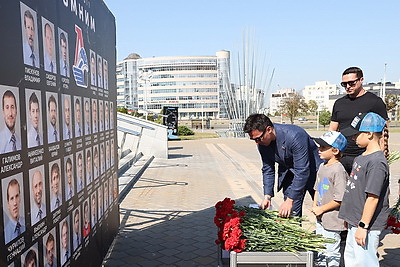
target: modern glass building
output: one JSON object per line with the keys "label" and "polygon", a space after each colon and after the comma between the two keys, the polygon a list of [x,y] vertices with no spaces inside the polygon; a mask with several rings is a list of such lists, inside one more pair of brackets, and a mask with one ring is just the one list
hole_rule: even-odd
{"label": "modern glass building", "polygon": [[227,118],[227,105],[224,96],[226,90],[230,90],[229,77],[229,72],[230,52],[225,50],[216,52],[216,56],[194,56],[141,58],[136,54],[132,54],[122,61],[117,64],[117,100],[118,106],[124,106],[128,108],[147,110],[158,113],[162,110],[163,106],[174,106],[178,107],[179,115],[179,119],[211,118],[209,119]]}

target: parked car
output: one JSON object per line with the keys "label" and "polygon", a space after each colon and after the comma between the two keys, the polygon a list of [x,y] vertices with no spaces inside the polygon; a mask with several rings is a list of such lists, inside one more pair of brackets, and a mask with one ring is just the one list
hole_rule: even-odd
{"label": "parked car", "polygon": [[305,117],[300,117],[299,116],[298,121],[306,121],[309,120]]}

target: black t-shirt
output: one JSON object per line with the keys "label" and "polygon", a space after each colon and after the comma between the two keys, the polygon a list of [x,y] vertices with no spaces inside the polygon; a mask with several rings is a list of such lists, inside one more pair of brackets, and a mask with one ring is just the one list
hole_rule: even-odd
{"label": "black t-shirt", "polygon": [[[361,113],[373,112],[378,114],[388,121],[388,117],[385,105],[381,98],[370,92],[366,92],[365,94],[359,97],[355,98],[351,98],[347,95],[337,100],[334,105],[331,120],[339,123],[338,130],[340,131],[350,126],[351,123],[355,116]],[[346,150],[344,151],[344,155],[357,156],[361,154],[366,149],[362,148],[359,148],[356,144],[352,139],[352,137],[347,137],[347,142],[348,142]]]}

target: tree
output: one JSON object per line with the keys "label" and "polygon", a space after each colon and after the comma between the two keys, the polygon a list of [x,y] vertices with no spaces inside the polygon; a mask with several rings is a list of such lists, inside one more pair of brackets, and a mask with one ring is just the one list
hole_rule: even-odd
{"label": "tree", "polygon": [[289,96],[282,101],[281,110],[281,112],[285,114],[286,113],[289,118],[291,122],[292,125],[294,121],[294,119],[299,113],[304,112],[307,110],[307,105],[303,97],[297,93],[294,93]]}
{"label": "tree", "polygon": [[308,108],[308,110],[311,114],[315,115],[315,113],[318,109],[318,105],[316,101],[314,100],[309,100],[307,104]]}
{"label": "tree", "polygon": [[387,111],[392,111],[397,106],[399,101],[400,101],[400,97],[397,95],[392,94],[388,94],[385,96],[385,100],[386,106]]}
{"label": "tree", "polygon": [[325,110],[324,110],[319,113],[319,123],[324,126],[324,130],[326,125],[330,124],[331,114],[329,111]]}

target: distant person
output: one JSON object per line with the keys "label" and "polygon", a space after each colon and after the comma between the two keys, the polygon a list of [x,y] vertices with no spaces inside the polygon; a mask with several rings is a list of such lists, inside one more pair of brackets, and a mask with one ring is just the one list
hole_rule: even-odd
{"label": "distant person", "polygon": [[275,164],[278,163],[278,191],[283,189],[284,201],[279,208],[279,215],[282,217],[288,217],[292,214],[296,216],[302,216],[302,206],[306,191],[308,191],[313,199],[314,195],[313,186],[315,182],[317,169],[322,162],[318,155],[318,149],[314,142],[304,129],[298,126],[294,125],[273,124],[269,118],[262,114],[252,114],[246,120],[244,127],[244,132],[248,134],[251,140],[256,142],[263,164],[262,171],[263,175],[264,199],[260,205],[262,209],[269,209],[271,205],[271,199],[274,195],[275,173]]}
{"label": "distant person", "polygon": [[41,116],[40,111],[40,106],[38,98],[35,92],[34,92],[30,95],[28,104],[29,108],[29,117],[31,124],[28,130],[28,148],[30,148],[38,146],[43,145],[43,137],[41,133],[41,129],[40,120]]}
{"label": "distant person", "polygon": [[61,259],[61,265],[64,265],[68,260],[71,255],[71,253],[69,247],[69,228],[67,219],[66,219],[62,222],[60,231],[61,235],[61,255],[60,253]]}
{"label": "distant person", "polygon": [[7,223],[4,228],[5,239],[5,243],[7,243],[18,237],[23,233],[24,233],[26,229],[25,224],[25,219],[23,215],[21,215],[21,202],[24,198],[22,194],[19,182],[15,179],[11,179],[8,184],[7,189],[7,204],[9,221]]}
{"label": "distant person", "polygon": [[[329,131],[341,131],[346,128],[349,127],[354,117],[361,113],[374,112],[378,114],[386,120],[388,120],[388,116],[385,105],[381,98],[370,92],[367,92],[363,87],[363,73],[361,69],[357,67],[349,67],[343,72],[341,85],[346,89],[347,95],[335,101],[333,108],[331,120],[329,127]],[[343,153],[343,156],[341,162],[349,174],[352,168],[353,161],[355,157],[362,154],[366,148],[358,147],[352,137],[348,137],[347,142],[348,144],[346,149]]]}
{"label": "distant person", "polygon": [[71,109],[69,97],[64,95],[64,101],[63,99],[64,109],[64,117],[63,136],[64,140],[67,140],[72,138],[71,113]]}
{"label": "distant person", "polygon": [[80,225],[80,215],[79,208],[77,208],[74,213],[73,228],[74,228],[73,235],[73,251],[75,251],[77,249],[81,242],[81,238]]}
{"label": "distant person", "polygon": [[102,59],[99,55],[97,58],[97,67],[98,65],[97,72],[97,79],[98,83],[97,86],[103,88],[103,78],[102,74],[103,70],[102,63]]}
{"label": "distant person", "polygon": [[76,98],[75,101],[75,137],[81,137],[83,133],[82,130],[82,123],[81,119],[82,115],[81,110],[81,103],[79,98]]}
{"label": "distant person", "polygon": [[92,169],[92,162],[91,151],[89,148],[86,152],[86,184],[88,185],[92,182],[93,178]]}
{"label": "distant person", "polygon": [[79,192],[84,189],[85,183],[84,184],[83,166],[83,158],[82,153],[78,153],[77,158],[77,192]]}
{"label": "distant person", "polygon": [[68,55],[68,46],[67,39],[64,32],[61,32],[59,37],[60,39],[60,71],[61,75],[68,77],[70,77],[69,65],[68,60],[69,62]]}
{"label": "distant person", "polygon": [[106,60],[103,60],[104,77],[104,89],[108,89],[108,64]]}
{"label": "distant person", "polygon": [[89,216],[90,216],[89,213],[88,201],[85,201],[84,204],[84,217],[83,232],[83,236],[85,237],[89,235],[91,227],[90,225]]}
{"label": "distant person", "polygon": [[37,170],[33,172],[33,173],[31,181],[32,197],[33,200],[31,206],[31,222],[32,226],[41,220],[46,217],[46,207],[44,203],[43,202],[43,187],[44,185],[43,176],[40,170]]}
{"label": "distant person", "polygon": [[45,44],[44,45],[44,67],[45,71],[46,71],[56,74],[57,72],[54,55],[54,35],[53,30],[49,23],[46,23],[44,29]]}
{"label": "distant person", "polygon": [[21,149],[21,138],[17,135],[16,130],[17,111],[18,107],[15,96],[13,92],[7,89],[3,95],[2,100],[2,104],[3,116],[5,124],[4,129],[0,133],[1,138],[0,141],[0,154],[11,152],[14,152]]}
{"label": "distant person", "polygon": [[48,143],[51,143],[60,141],[58,129],[57,124],[57,118],[58,114],[57,107],[57,102],[55,96],[51,94],[48,100],[48,114],[49,120],[48,139]]}
{"label": "distant person", "polygon": [[35,40],[37,35],[34,18],[30,10],[26,10],[24,13],[24,22],[25,36],[25,40],[23,43],[23,50],[24,64],[34,67],[39,68],[40,64],[40,60],[38,52],[37,47],[35,47]]}
{"label": "distant person", "polygon": [[316,258],[317,266],[339,266],[341,258],[340,250],[341,232],[346,229],[343,220],[338,218],[339,210],[348,178],[348,174],[340,162],[341,155],[347,144],[346,138],[340,132],[330,131],[325,133],[320,137],[313,140],[320,146],[318,147],[320,158],[326,162],[321,164],[317,173],[317,179],[314,186],[315,193],[313,203],[312,212],[316,217],[316,233],[334,240],[334,242],[325,244],[326,249],[318,253]]}
{"label": "distant person", "polygon": [[91,68],[90,67],[91,74],[91,85],[95,86],[97,85],[96,68],[96,60],[95,55],[93,51],[91,51],[90,56],[90,60],[91,66],[90,64]]}
{"label": "distant person", "polygon": [[90,105],[89,100],[85,100],[85,131],[85,135],[91,134],[91,126],[90,109]]}
{"label": "distant person", "polygon": [[45,250],[45,261],[46,259],[45,267],[56,267],[57,265],[55,257],[55,240],[53,235],[50,231],[46,240],[45,245],[46,249]]}
{"label": "distant person", "polygon": [[61,190],[60,185],[60,169],[58,163],[53,163],[51,167],[50,175],[50,181],[52,192],[51,203],[50,201],[51,207],[51,212],[55,210],[60,207],[62,203],[62,199],[60,191]]}
{"label": "distant person", "polygon": [[38,266],[38,261],[36,252],[32,249],[30,249],[26,255],[24,262],[24,267],[34,267]]}
{"label": "distant person", "polygon": [[382,138],[382,133],[386,124],[386,120],[376,113],[370,112],[357,115],[352,121],[349,127],[342,130],[343,135],[348,136],[352,136],[358,146],[365,148],[365,152],[355,158],[349,179],[347,183],[339,213],[339,217],[347,222],[348,231],[344,256],[344,262],[347,267],[370,266],[380,266],[377,253],[381,233],[386,228],[389,214],[389,168],[388,163],[380,144],[381,140],[387,145],[387,138]]}
{"label": "distant person", "polygon": [[65,196],[66,200],[67,200],[71,199],[74,195],[74,180],[72,176],[73,176],[73,168],[72,161],[70,157],[69,156],[66,160],[65,170],[66,174],[66,178]]}

